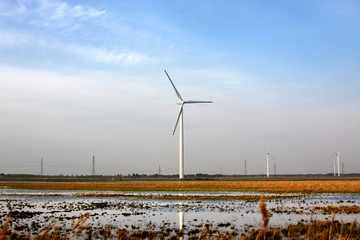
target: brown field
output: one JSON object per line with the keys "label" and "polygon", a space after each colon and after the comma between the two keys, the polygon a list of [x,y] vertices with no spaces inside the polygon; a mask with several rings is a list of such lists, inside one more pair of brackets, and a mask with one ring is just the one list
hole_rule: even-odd
{"label": "brown field", "polygon": [[141,192],[164,191],[193,192],[218,192],[222,191],[233,192],[243,192],[247,191],[267,193],[360,193],[360,181],[358,180],[352,181],[342,180],[340,181],[191,181],[151,182],[87,182],[83,183],[49,182],[0,182],[0,188],[39,190],[78,190],[111,191],[132,191]]}

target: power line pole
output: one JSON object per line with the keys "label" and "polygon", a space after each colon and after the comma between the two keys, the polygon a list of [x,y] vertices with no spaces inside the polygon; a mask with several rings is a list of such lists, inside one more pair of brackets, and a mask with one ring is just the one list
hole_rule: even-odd
{"label": "power line pole", "polygon": [[92,176],[95,176],[95,157],[93,154],[92,168]]}
{"label": "power line pole", "polygon": [[342,162],[341,166],[342,164],[341,172],[342,170],[342,174],[344,174],[345,173],[344,168],[344,162]]}

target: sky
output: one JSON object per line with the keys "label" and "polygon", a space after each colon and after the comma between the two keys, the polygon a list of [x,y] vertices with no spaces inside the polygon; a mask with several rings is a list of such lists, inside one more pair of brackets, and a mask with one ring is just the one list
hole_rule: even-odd
{"label": "sky", "polygon": [[360,2],[356,0],[254,0],[226,1],[160,0],[149,1],[131,0],[114,1],[76,0],[1,0],[0,8],[0,173],[15,173],[40,174],[41,157],[44,162],[44,175],[91,175],[92,157],[96,159],[96,174],[108,175],[119,174],[156,174],[161,167],[161,174],[178,174],[178,131],[172,135],[179,109],[176,95],[164,72],[166,69],[184,100],[211,100],[214,104],[193,104],[184,106],[185,174],[207,173],[212,174],[244,174],[244,163],[246,159],[248,174],[266,174],[266,164],[264,157],[269,147],[272,156],[270,173],[284,174],[324,174],[333,172],[335,152],[339,152],[345,173],[360,173]]}

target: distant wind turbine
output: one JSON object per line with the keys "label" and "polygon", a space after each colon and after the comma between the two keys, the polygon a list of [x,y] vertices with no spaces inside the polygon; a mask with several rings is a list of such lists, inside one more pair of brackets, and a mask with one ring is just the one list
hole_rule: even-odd
{"label": "distant wind turbine", "polygon": [[212,101],[196,101],[192,100],[184,101],[180,94],[177,90],[175,86],[167,72],[164,70],[171,84],[172,85],[179,100],[176,104],[180,105],[180,109],[178,117],[173,132],[173,136],[175,132],[177,127],[177,126],[180,120],[179,133],[179,178],[182,179],[184,178],[184,141],[183,134],[184,136],[183,119],[183,110],[184,104],[206,103],[212,103]]}
{"label": "distant wind turbine", "polygon": [[267,177],[269,177],[270,173],[269,165],[270,157],[270,151],[269,153],[270,148],[270,144],[269,144],[267,153],[266,154],[267,169]]}
{"label": "distant wind turbine", "polygon": [[340,152],[335,152],[336,156],[337,160],[336,158],[337,162],[338,172],[338,176],[340,176]]}
{"label": "distant wind turbine", "polygon": [[[276,160],[270,153],[270,144],[269,144],[267,153],[266,154],[264,158],[266,162],[267,168],[267,177],[271,176],[270,175],[270,159]],[[276,167],[274,162],[274,174],[276,174]]]}

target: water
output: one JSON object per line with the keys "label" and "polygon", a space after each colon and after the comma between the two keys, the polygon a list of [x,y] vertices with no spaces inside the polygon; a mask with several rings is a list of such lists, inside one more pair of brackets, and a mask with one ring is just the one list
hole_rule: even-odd
{"label": "water", "polygon": [[[3,223],[11,212],[17,213],[12,217],[16,218],[16,225],[29,226],[37,222],[42,228],[54,224],[71,228],[72,223],[85,213],[91,213],[87,223],[96,226],[113,226],[117,228],[133,229],[162,230],[168,228],[187,229],[201,228],[205,222],[228,230],[233,229],[242,230],[250,228],[257,228],[261,226],[261,215],[259,211],[259,202],[240,200],[178,200],[148,199],[149,196],[174,195],[190,196],[199,195],[223,196],[230,195],[261,195],[257,193],[141,193],[137,192],[121,193],[127,197],[119,197],[119,192],[62,191],[28,190],[18,190],[0,189],[0,219]],[[269,225],[276,227],[299,223],[299,221],[308,222],[312,219],[324,220],[333,218],[331,214],[324,214],[322,208],[329,206],[360,206],[360,195],[344,194],[325,194],[301,195],[271,194],[272,199],[266,202],[268,208],[272,214]],[[336,219],[343,222],[354,221],[358,214],[348,214],[342,213],[336,215]],[[97,197],[102,195],[106,192],[107,197]],[[82,197],[90,194],[92,197]]]}

